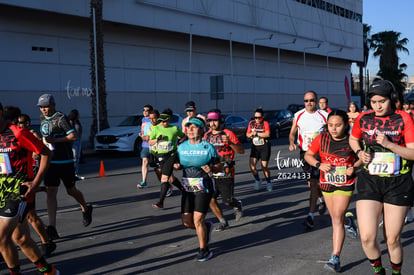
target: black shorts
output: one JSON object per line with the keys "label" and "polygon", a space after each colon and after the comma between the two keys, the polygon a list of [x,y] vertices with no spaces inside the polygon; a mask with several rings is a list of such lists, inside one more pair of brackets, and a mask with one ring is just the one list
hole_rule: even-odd
{"label": "black shorts", "polygon": [[156,157],[160,165],[162,175],[171,176],[173,172],[174,163],[177,161],[177,156],[175,153],[174,155],[168,154],[157,154]]}
{"label": "black shorts", "polygon": [[212,197],[212,193],[210,192],[200,192],[194,193],[190,192],[182,191],[181,208],[181,212],[182,214],[186,213],[190,213],[199,212],[205,214],[208,212],[210,202]]}
{"label": "black shorts", "polygon": [[304,158],[306,151],[300,150],[300,160],[303,164],[303,171],[306,173],[310,173],[310,178],[313,179],[319,179],[320,174],[319,169],[308,164]]}
{"label": "black shorts", "polygon": [[359,200],[373,200],[394,205],[401,206],[411,206],[413,201],[413,181],[411,173],[407,173],[407,174],[396,177],[381,177],[373,175],[369,175],[367,171],[361,171],[358,175],[356,181],[356,185],[358,193],[357,198]]}
{"label": "black shorts", "polygon": [[57,164],[53,163],[49,167],[45,174],[44,181],[45,186],[50,187],[58,187],[60,184],[60,180],[62,180],[64,184],[67,189],[71,188],[76,185],[75,184],[75,172],[74,163]]}
{"label": "black shorts", "polygon": [[234,178],[216,178],[214,179],[215,183],[215,191],[212,198],[216,199],[221,193],[222,201],[225,203],[231,203],[234,195]]}
{"label": "black shorts", "polygon": [[0,208],[0,217],[2,218],[11,219],[16,217],[19,216],[19,220],[20,222],[24,219],[27,212],[28,211],[25,211],[27,205],[27,201],[5,199],[7,200],[6,201],[4,208]]}
{"label": "black shorts", "polygon": [[250,158],[260,159],[267,162],[269,161],[271,153],[271,147],[270,142],[266,142],[264,145],[258,146],[252,145],[251,149]]}

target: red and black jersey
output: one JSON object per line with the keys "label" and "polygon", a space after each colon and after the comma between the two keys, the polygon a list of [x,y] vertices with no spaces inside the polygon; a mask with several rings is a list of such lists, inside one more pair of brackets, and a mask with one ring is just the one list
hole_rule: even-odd
{"label": "red and black jersey", "polygon": [[355,176],[346,177],[346,169],[354,164],[356,156],[349,144],[349,140],[348,138],[338,141],[334,140],[329,133],[326,132],[317,136],[312,142],[308,149],[315,154],[319,154],[322,163],[329,163],[332,167],[331,171],[327,173],[320,171],[320,186],[323,192],[332,192],[338,189],[345,191],[352,191],[354,187],[353,185],[355,181]]}
{"label": "red and black jersey", "polygon": [[[377,132],[383,132],[387,138],[392,142],[401,146],[405,147],[407,143],[414,143],[414,123],[409,114],[404,111],[398,110],[388,116],[380,117],[375,116],[375,112],[373,111],[364,112],[356,118],[352,132],[352,136],[358,139],[361,139],[364,145],[366,151],[371,153],[380,152],[390,152],[389,150],[376,143]],[[400,173],[405,174],[411,171],[412,162],[401,158],[401,168]]]}
{"label": "red and black jersey", "polygon": [[[15,125],[8,125],[10,126],[0,132],[0,152],[1,156],[0,187],[0,206],[4,203],[5,196],[14,195],[13,199],[17,199],[19,194],[18,189],[21,183],[34,177],[32,165],[32,151],[38,154],[41,152],[45,145],[28,130],[24,128],[20,128]],[[8,194],[5,194],[6,190]]]}
{"label": "red and black jersey", "polygon": [[[262,122],[258,123],[255,122],[255,120],[253,120],[249,122],[247,130],[247,134],[250,134],[252,131],[253,128],[256,132],[270,132],[270,126],[268,122],[264,120]],[[269,138],[264,138],[260,137],[260,139],[263,139],[266,144],[269,140]],[[257,146],[257,143],[256,145],[253,139],[253,145]]]}

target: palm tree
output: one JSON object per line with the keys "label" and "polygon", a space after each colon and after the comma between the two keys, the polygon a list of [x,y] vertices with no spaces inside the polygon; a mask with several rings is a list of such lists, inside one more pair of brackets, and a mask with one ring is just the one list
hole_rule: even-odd
{"label": "palm tree", "polygon": [[384,31],[372,35],[371,40],[370,48],[374,50],[373,54],[375,57],[380,56],[379,65],[380,69],[377,74],[383,78],[388,80],[392,82],[396,87],[399,92],[403,92],[405,87],[405,83],[401,81],[407,75],[403,72],[407,66],[404,64],[399,65],[399,61],[398,52],[402,51],[409,54],[409,50],[404,46],[408,44],[409,40],[405,38],[400,39],[401,33],[393,31]]}
{"label": "palm tree", "polygon": [[[93,122],[91,126],[90,137],[91,142],[93,145],[93,139],[98,130],[98,107],[99,109],[99,120],[100,130],[110,127],[107,118],[106,92],[105,75],[103,35],[102,27],[103,23],[102,15],[103,9],[103,5],[102,0],[91,0],[90,5],[90,50],[92,93],[92,112]],[[95,52],[94,29],[96,30],[96,52],[98,79],[99,106],[96,105],[97,99],[95,60]],[[95,11],[95,25],[94,27],[93,15]]]}
{"label": "palm tree", "polygon": [[359,90],[361,99],[361,105],[365,105],[365,94],[363,90],[364,77],[363,73],[363,69],[367,66],[369,55],[370,45],[371,41],[370,36],[371,26],[367,24],[363,24],[363,45],[364,53],[363,51],[364,58],[363,62],[359,62],[358,64],[359,70],[359,82],[360,86]]}

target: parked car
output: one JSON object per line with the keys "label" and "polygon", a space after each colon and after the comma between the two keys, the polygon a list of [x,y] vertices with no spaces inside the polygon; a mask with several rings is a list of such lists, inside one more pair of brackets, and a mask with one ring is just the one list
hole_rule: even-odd
{"label": "parked car", "polygon": [[[141,129],[141,121],[143,117],[141,114],[131,114],[124,119],[118,126],[108,128],[97,133],[95,137],[94,147],[96,152],[108,151],[112,151],[133,152],[139,154],[141,147],[142,140],[139,136]],[[181,128],[181,123],[183,118],[178,114],[174,113],[171,119],[170,124]]]}
{"label": "parked car", "polygon": [[291,111],[294,114],[298,111],[305,108],[306,107],[302,104],[290,104],[287,108],[287,110]]}
{"label": "parked car", "polygon": [[290,129],[291,129],[292,123],[294,116],[292,112],[286,109],[287,110],[265,110],[264,113],[264,120],[268,121],[269,123],[271,134],[271,138],[274,138],[279,139],[282,134],[289,133]]}
{"label": "parked car", "polygon": [[223,115],[224,119],[224,128],[231,130],[238,138],[241,143],[244,143],[246,140],[246,133],[248,126],[249,122],[250,121],[245,118],[239,115],[233,114],[229,114],[227,115]]}

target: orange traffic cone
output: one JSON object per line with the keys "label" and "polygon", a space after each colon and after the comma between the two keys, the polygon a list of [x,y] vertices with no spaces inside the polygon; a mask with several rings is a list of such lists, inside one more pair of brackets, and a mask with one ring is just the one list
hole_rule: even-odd
{"label": "orange traffic cone", "polygon": [[100,165],[99,177],[105,177],[105,172],[103,160],[101,160]]}

